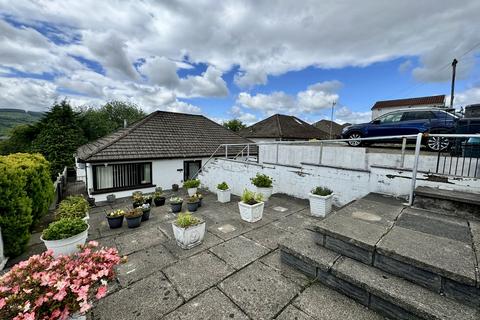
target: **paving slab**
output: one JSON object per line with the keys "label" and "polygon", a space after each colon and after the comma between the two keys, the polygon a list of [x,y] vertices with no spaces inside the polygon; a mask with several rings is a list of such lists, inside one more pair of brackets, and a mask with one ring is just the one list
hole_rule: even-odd
{"label": "paving slab", "polygon": [[140,320],[149,320],[158,319],[176,308],[183,303],[183,300],[163,274],[156,273],[106,297],[100,300],[93,311],[93,319],[104,320],[108,319],[127,320],[135,319]]}
{"label": "paving slab", "polygon": [[281,257],[280,250],[275,250],[259,260],[261,262],[276,270],[276,271],[280,273],[287,278],[303,287],[304,287],[312,281],[304,274],[289,265],[282,262]]}
{"label": "paving slab", "polygon": [[381,315],[367,308],[344,295],[333,290],[319,283],[314,283],[314,284],[301,293],[292,303],[294,306],[316,319],[331,319],[354,320],[379,320],[384,319]]}
{"label": "paving slab", "polygon": [[[231,219],[227,219],[219,221],[216,221],[207,225],[207,230],[213,233],[224,240],[228,240],[240,235],[249,231],[260,227],[264,225],[269,223],[270,221],[263,219],[257,222],[253,223],[246,222],[241,220],[240,217]],[[225,232],[225,226],[233,226],[234,230],[229,232]]]}
{"label": "paving slab", "polygon": [[127,258],[127,262],[118,266],[117,269],[117,278],[120,284],[124,287],[162,269],[166,266],[171,264],[177,260],[162,244],[140,251],[130,254]]}
{"label": "paving slab", "polygon": [[318,222],[322,220],[318,218],[315,218],[309,214],[309,209],[305,209],[293,214],[272,223],[274,226],[283,229],[292,233],[295,233],[301,230],[305,229]]}
{"label": "paving slab", "polygon": [[[400,307],[405,311],[397,313],[397,317],[402,318],[410,314],[413,314],[420,318],[447,319],[477,319],[478,314],[476,310],[453,300],[447,298],[410,282],[354,260],[346,257],[342,257],[337,261],[333,267],[332,272],[335,276],[363,289],[372,294],[396,306]],[[376,305],[371,302],[370,306],[376,309]]]}
{"label": "paving slab", "polygon": [[209,249],[212,252],[221,259],[231,266],[236,269],[240,269],[252,262],[267,254],[270,250],[254,241],[249,239],[242,236],[237,237],[217,245]]}
{"label": "paving slab", "polygon": [[220,291],[216,288],[212,288],[199,295],[162,319],[167,320],[186,320],[209,319],[219,319],[223,320],[232,319],[248,319],[248,317]]}
{"label": "paving slab", "polygon": [[423,269],[430,271],[459,282],[472,286],[476,286],[475,259],[471,244],[466,243],[432,235],[396,226],[377,244],[377,250],[379,253]]}
{"label": "paving slab", "polygon": [[235,271],[234,269],[208,251],[205,251],[189,258],[181,260],[165,269],[164,272],[168,278],[174,285],[182,296],[187,300],[216,284]]}
{"label": "paving slab", "polygon": [[418,195],[435,198],[460,202],[476,205],[480,205],[480,198],[477,193],[461,192],[462,191],[447,190],[436,188],[426,187],[422,186],[415,189],[415,193]]}
{"label": "paving slab", "polygon": [[145,225],[141,225],[141,226],[124,234],[115,237],[115,242],[119,251],[123,255],[127,255],[137,251],[145,249],[162,243],[166,243],[167,239],[163,233],[154,225],[148,227]]}
{"label": "paving slab", "polygon": [[300,287],[277,272],[273,269],[259,262],[255,262],[229,277],[220,283],[218,287],[244,311],[249,316],[254,319],[270,319],[280,312],[300,291]]}
{"label": "paving slab", "polygon": [[291,305],[289,305],[283,310],[279,316],[274,319],[281,320],[293,320],[291,319],[298,320],[316,320],[307,314],[295,307]]}
{"label": "paving slab", "polygon": [[244,236],[255,241],[268,248],[273,249],[278,248],[278,243],[282,240],[292,235],[292,233],[286,230],[276,227],[271,224],[255,229],[244,234]]}

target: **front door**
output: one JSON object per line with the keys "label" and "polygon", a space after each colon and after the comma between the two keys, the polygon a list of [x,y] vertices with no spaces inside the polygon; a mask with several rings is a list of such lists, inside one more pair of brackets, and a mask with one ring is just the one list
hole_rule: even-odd
{"label": "front door", "polygon": [[201,160],[191,160],[187,161],[184,161],[184,181],[188,180],[193,178],[193,177],[200,169],[202,165],[202,164]]}

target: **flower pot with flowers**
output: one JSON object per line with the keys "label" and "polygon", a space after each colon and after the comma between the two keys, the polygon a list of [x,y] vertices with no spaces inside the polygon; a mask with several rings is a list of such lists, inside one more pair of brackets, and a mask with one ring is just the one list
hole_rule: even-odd
{"label": "flower pot with flowers", "polygon": [[200,185],[200,180],[198,179],[190,179],[192,180],[187,180],[183,183],[183,187],[187,189],[188,194],[191,198],[197,191],[197,189]]}
{"label": "flower pot with flowers", "polygon": [[149,204],[148,203],[144,203],[140,208],[141,208],[143,213],[142,216],[142,221],[146,221],[149,220],[150,216],[151,208]]}
{"label": "flower pot with flowers", "polygon": [[122,227],[125,213],[125,211],[120,209],[117,209],[106,214],[107,219],[110,229],[122,228],[120,227]]}
{"label": "flower pot with flowers", "polygon": [[135,228],[140,226],[142,219],[143,214],[143,210],[140,208],[135,208],[131,210],[126,212],[125,215],[126,221],[127,219],[127,224],[128,228]]}
{"label": "flower pot with flowers", "polygon": [[272,195],[273,189],[272,182],[273,184],[273,179],[270,177],[264,174],[257,173],[256,176],[250,179],[252,183],[256,188],[257,193],[261,193],[264,201],[268,201],[269,197]]}
{"label": "flower pot with flowers", "polygon": [[116,249],[112,248],[97,249],[98,243],[93,241],[81,247],[77,253],[56,258],[50,250],[38,255],[31,256],[28,260],[20,262],[0,278],[0,319],[78,319],[85,318],[85,314],[92,306],[92,302],[105,296],[108,290],[107,283],[114,278],[114,268],[122,261]]}
{"label": "flower pot with flowers", "polygon": [[310,210],[312,215],[318,217],[325,217],[331,211],[332,205],[333,195],[333,191],[325,187],[318,186],[312,190],[309,194]]}
{"label": "flower pot with flowers", "polygon": [[193,196],[195,197],[199,200],[198,207],[202,207],[203,197],[203,195],[199,192],[198,192]]}
{"label": "flower pot with flowers", "polygon": [[163,190],[161,187],[157,187],[153,196],[153,200],[155,204],[155,206],[162,206],[165,204],[165,200],[166,200],[164,196],[163,195]]}
{"label": "flower pot with flowers", "polygon": [[141,207],[145,202],[145,199],[143,193],[140,191],[136,191],[132,193],[132,198],[133,204],[132,202],[133,208]]}
{"label": "flower pot with flowers", "polygon": [[205,221],[197,217],[192,216],[192,214],[188,212],[184,213],[180,213],[175,221],[172,222],[172,226],[175,238],[178,245],[183,249],[189,249],[194,247],[202,243],[205,234],[205,230],[206,226]]}
{"label": "flower pot with flowers", "polygon": [[144,203],[146,203],[150,205],[151,207],[152,203],[153,195],[151,194],[146,194],[148,195],[144,195]]}
{"label": "flower pot with flowers", "polygon": [[169,201],[171,201],[170,202],[172,213],[176,213],[181,212],[182,208],[183,200],[181,197],[171,197]]}
{"label": "flower pot with flowers", "polygon": [[248,222],[256,222],[262,219],[263,215],[264,206],[264,202],[262,201],[263,197],[261,193],[255,193],[246,189],[244,191],[241,197],[241,201],[238,203],[241,219]]}
{"label": "flower pot with flowers", "polygon": [[222,203],[226,203],[230,202],[231,196],[231,191],[227,183],[225,182],[223,182],[217,185],[217,200]]}
{"label": "flower pot with flowers", "polygon": [[78,245],[82,245],[85,244],[88,234],[89,225],[85,221],[80,218],[61,218],[60,220],[50,223],[47,228],[43,230],[41,238],[48,250],[52,250],[54,256],[56,257],[60,255],[66,255],[78,252]]}
{"label": "flower pot with flowers", "polygon": [[199,203],[199,199],[197,197],[193,196],[186,198],[187,208],[188,211],[193,212],[197,211]]}

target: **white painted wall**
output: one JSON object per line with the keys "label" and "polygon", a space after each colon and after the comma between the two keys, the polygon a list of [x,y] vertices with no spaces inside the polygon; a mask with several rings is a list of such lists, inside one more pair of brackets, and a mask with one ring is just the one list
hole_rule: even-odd
{"label": "white painted wall", "polygon": [[423,105],[406,106],[390,107],[386,108],[374,109],[372,111],[372,120],[373,120],[384,114],[398,110],[407,109],[412,109],[430,107],[438,107],[438,105],[436,104],[427,104]]}
{"label": "white painted wall", "polygon": [[[172,159],[152,160],[152,184],[161,187],[165,190],[171,189],[172,184],[178,184],[181,188],[183,181],[183,166],[184,161],[202,160],[202,166],[209,158],[186,158],[184,159]],[[148,188],[144,188],[133,190],[114,192],[117,198],[119,198],[131,196],[132,192],[138,190],[148,194],[155,191],[155,187]],[[92,164],[88,163],[87,166],[87,175],[86,179],[88,183],[87,191],[93,190],[93,181]],[[96,201],[106,201],[106,196],[112,193],[106,193],[104,194],[96,194],[92,195]],[[114,162],[117,164],[123,163],[146,162],[151,162],[148,160],[140,160],[142,161],[119,162]]]}

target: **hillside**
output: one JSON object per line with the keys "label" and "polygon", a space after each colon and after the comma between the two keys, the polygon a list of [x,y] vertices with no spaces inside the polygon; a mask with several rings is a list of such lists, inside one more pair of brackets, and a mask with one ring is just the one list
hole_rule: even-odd
{"label": "hillside", "polygon": [[43,113],[39,112],[26,111],[19,109],[0,109],[0,139],[5,138],[7,135],[9,130],[14,127],[21,124],[28,124],[33,123],[39,120],[43,115]]}

